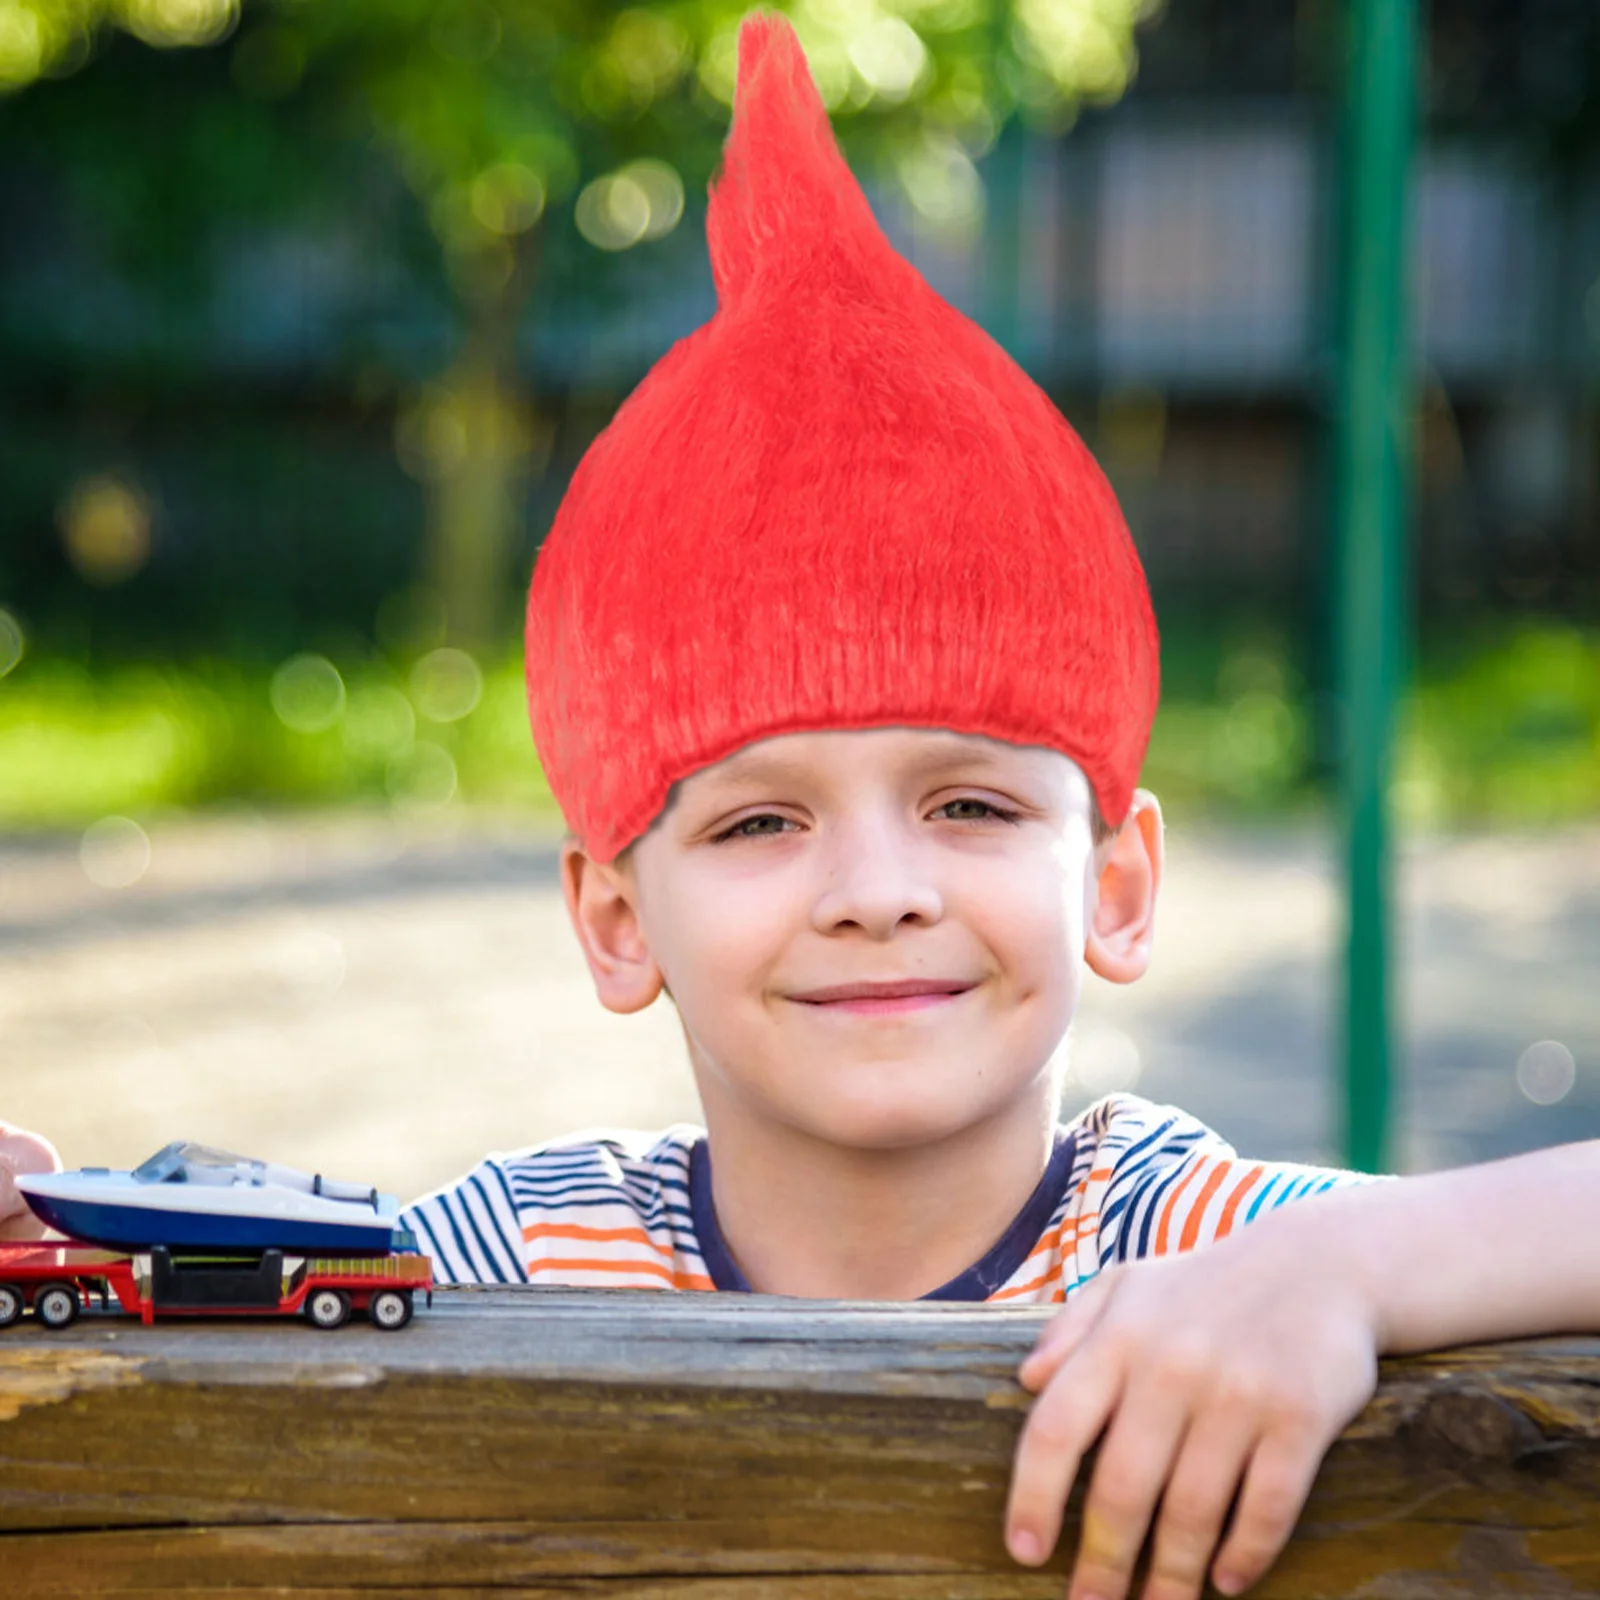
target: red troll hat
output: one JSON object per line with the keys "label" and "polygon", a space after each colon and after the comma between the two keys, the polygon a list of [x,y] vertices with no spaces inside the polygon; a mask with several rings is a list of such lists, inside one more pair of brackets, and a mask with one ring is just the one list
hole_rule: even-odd
{"label": "red troll hat", "polygon": [[1058,749],[1082,766],[1108,824],[1125,818],[1158,701],[1157,634],[1143,571],[1112,491],[1086,447],[1037,385],[987,334],[943,300],[889,244],[839,150],[795,32],[780,14],[756,11],[740,24],[735,112],[709,202],[706,229],[719,309],[654,365],[579,462],[536,563],[527,606],[526,679],[534,741],[556,801],[592,859],[606,863],[651,826],[675,782],[759,739],[804,730],[929,726]]}

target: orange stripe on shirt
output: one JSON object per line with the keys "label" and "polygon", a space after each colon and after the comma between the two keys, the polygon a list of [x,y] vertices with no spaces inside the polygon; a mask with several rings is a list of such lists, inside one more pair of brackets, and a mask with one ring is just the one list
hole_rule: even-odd
{"label": "orange stripe on shirt", "polygon": [[1167,1253],[1167,1240],[1169,1227],[1176,1205],[1184,1190],[1200,1170],[1205,1158],[1201,1158],[1184,1176],[1169,1196],[1160,1219],[1153,1254],[1159,1256]]}
{"label": "orange stripe on shirt", "polygon": [[[1077,1234],[1081,1226],[1081,1219],[1069,1216],[1063,1218],[1056,1227],[1046,1232],[1030,1251],[1023,1264],[1025,1265],[1039,1255],[1065,1246],[1069,1242],[1075,1243]],[[1071,1230],[1071,1241],[1067,1240],[1068,1230]]]}
{"label": "orange stripe on shirt", "polygon": [[1044,1273],[1024,1283],[1003,1288],[988,1297],[990,1303],[1018,1298],[1033,1293],[1049,1282],[1052,1277],[1061,1276],[1060,1263],[1053,1263]]}
{"label": "orange stripe on shirt", "polygon": [[527,1269],[530,1276],[539,1271],[567,1272],[586,1271],[614,1277],[635,1274],[659,1277],[671,1287],[683,1289],[710,1289],[714,1287],[710,1279],[700,1274],[675,1272],[659,1262],[549,1257],[541,1257],[529,1262]]}
{"label": "orange stripe on shirt", "polygon": [[[1062,1255],[1066,1254],[1069,1246],[1074,1248],[1088,1218],[1076,1218],[1069,1215],[1044,1235],[1022,1264],[1023,1268],[1042,1254],[1055,1253],[1058,1247]],[[989,1296],[988,1301],[1010,1299],[1037,1290],[1062,1271],[1059,1258],[1037,1276],[1020,1284],[1006,1287]],[[1089,1218],[1097,1218],[1099,1213],[1091,1213]]]}
{"label": "orange stripe on shirt", "polygon": [[1195,1201],[1185,1221],[1178,1246],[1180,1252],[1192,1249],[1198,1239],[1206,1207],[1232,1168],[1233,1162],[1221,1160],[1207,1179]]}
{"label": "orange stripe on shirt", "polygon": [[[598,1228],[580,1224],[538,1223],[523,1227],[524,1242],[531,1243],[537,1239],[567,1239],[589,1243],[620,1242],[643,1244],[658,1253],[669,1263],[675,1259],[672,1249],[656,1240],[646,1231],[637,1227]],[[536,1265],[549,1266],[569,1265],[588,1270],[632,1270],[660,1272],[677,1288],[712,1289],[714,1285],[708,1275],[664,1267],[661,1263],[605,1262],[581,1262],[559,1257],[545,1257]]]}
{"label": "orange stripe on shirt", "polygon": [[522,1230],[525,1243],[531,1243],[540,1238],[570,1239],[577,1241],[598,1243],[613,1242],[627,1242],[644,1244],[669,1261],[675,1258],[672,1246],[661,1243],[639,1227],[596,1228],[580,1224],[540,1223],[527,1226]]}
{"label": "orange stripe on shirt", "polygon": [[1241,1180],[1227,1199],[1215,1236],[1219,1240],[1227,1237],[1231,1231],[1236,1211],[1242,1199],[1260,1178],[1265,1169],[1260,1165],[1255,1165]]}
{"label": "orange stripe on shirt", "polygon": [[657,1241],[645,1230],[635,1225],[610,1228],[599,1228],[579,1224],[543,1222],[525,1226],[522,1231],[525,1243],[541,1238],[558,1238],[598,1242],[636,1242],[643,1243],[660,1252],[670,1254],[670,1249]]}

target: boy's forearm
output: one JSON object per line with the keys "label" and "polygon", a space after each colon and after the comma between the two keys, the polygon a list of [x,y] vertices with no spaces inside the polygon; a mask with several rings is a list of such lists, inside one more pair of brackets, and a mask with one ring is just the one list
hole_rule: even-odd
{"label": "boy's forearm", "polygon": [[1476,1166],[1340,1190],[1286,1207],[1270,1218],[1332,1265],[1349,1272],[1372,1306],[1380,1353],[1401,1354],[1508,1338],[1567,1332],[1600,1332],[1600,1140],[1569,1144]]}

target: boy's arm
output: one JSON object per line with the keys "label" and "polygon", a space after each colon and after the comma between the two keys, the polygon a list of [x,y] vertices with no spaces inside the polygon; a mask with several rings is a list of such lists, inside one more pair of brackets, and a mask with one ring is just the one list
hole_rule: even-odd
{"label": "boy's arm", "polygon": [[[1113,1266],[1084,1288],[1047,1328],[1019,1375],[1038,1394],[1019,1442],[1007,1515],[1008,1542],[1020,1561],[1042,1562],[1056,1543],[1062,1511],[1083,1455],[1102,1433],[1070,1595],[1073,1600],[1121,1600],[1158,1499],[1161,1506],[1146,1600],[1195,1600],[1209,1566],[1218,1588],[1234,1594],[1263,1575],[1290,1534],[1327,1447],[1372,1396],[1378,1355],[1535,1334],[1600,1329],[1600,1140],[1455,1171],[1337,1190],[1285,1207],[1198,1252]],[[1223,1521],[1237,1488],[1239,1506],[1219,1551]]]}
{"label": "boy's arm", "polygon": [[1361,1282],[1374,1310],[1380,1354],[1401,1354],[1494,1340],[1564,1332],[1600,1332],[1600,1141],[1591,1139],[1476,1166],[1408,1178],[1389,1184],[1341,1192],[1282,1220],[1287,1228],[1299,1223],[1314,1243],[1324,1234],[1341,1246],[1352,1277]]}

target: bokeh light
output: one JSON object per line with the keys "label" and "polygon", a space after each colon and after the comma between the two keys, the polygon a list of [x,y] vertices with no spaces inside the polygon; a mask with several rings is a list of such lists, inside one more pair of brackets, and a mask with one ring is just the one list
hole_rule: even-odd
{"label": "bokeh light", "polygon": [[589,183],[580,194],[575,209],[575,222],[582,236],[598,248],[609,251],[621,251],[643,240],[650,221],[649,199],[642,187],[620,174],[612,174]]}
{"label": "bokeh light", "polygon": [[1523,1051],[1516,1064],[1516,1081],[1521,1092],[1529,1101],[1539,1105],[1553,1105],[1565,1099],[1576,1084],[1576,1063],[1573,1053],[1563,1042],[1544,1039],[1533,1044]]}
{"label": "bokeh light", "polygon": [[334,664],[321,655],[305,653],[290,658],[277,669],[271,681],[270,694],[273,709],[285,726],[296,732],[310,734],[326,731],[337,723],[345,711],[346,693],[342,678]]}
{"label": "bokeh light", "polygon": [[84,479],[71,490],[57,516],[69,559],[85,581],[107,588],[133,576],[145,565],[150,553],[151,519],[149,502],[131,486],[109,475]]}
{"label": "bokeh light", "polygon": [[445,723],[457,721],[471,713],[479,703],[483,690],[482,672],[472,656],[458,649],[443,648],[432,651],[416,663],[411,676],[412,695],[421,714],[430,721]]}
{"label": "bokeh light", "polygon": [[893,104],[906,100],[931,73],[932,65],[927,49],[914,29],[900,17],[878,16],[851,38],[848,51],[851,64],[872,93],[874,99]]}
{"label": "bokeh light", "polygon": [[470,190],[470,209],[477,222],[492,234],[511,235],[525,232],[535,224],[543,213],[546,197],[544,183],[529,167],[517,162],[502,162],[488,168],[473,181]]}
{"label": "bokeh light", "polygon": [[43,74],[64,75],[79,69],[90,56],[93,10],[87,0],[0,0],[0,92],[21,88]]}
{"label": "bokeh light", "polygon": [[684,191],[681,177],[669,163],[652,158],[634,161],[586,185],[577,198],[574,215],[579,232],[592,244],[607,251],[619,251],[645,240],[657,239],[672,231],[684,212]]}
{"label": "bokeh light", "polygon": [[457,772],[453,758],[443,747],[430,741],[417,741],[390,763],[387,775],[388,792],[397,803],[421,809],[430,809],[445,805],[454,797],[457,786]]}
{"label": "bokeh light", "polygon": [[9,87],[28,83],[38,75],[46,59],[46,38],[44,25],[33,7],[11,1],[0,5],[0,86]]}
{"label": "bokeh light", "polygon": [[410,701],[396,688],[382,684],[362,686],[350,692],[341,733],[346,751],[358,759],[388,759],[400,753],[410,744],[415,734],[416,718]]}
{"label": "bokeh light", "polygon": [[148,836],[136,822],[124,816],[107,816],[90,825],[83,833],[79,848],[79,859],[85,876],[98,887],[116,889],[129,887],[139,881],[149,868],[152,853]]}
{"label": "bokeh light", "polygon": [[1132,35],[1135,22],[1152,9],[1148,0],[1017,0],[1012,38],[1025,60],[1043,72],[1059,92],[1096,99],[1114,98],[1126,90],[1134,68],[1135,52]]}
{"label": "bokeh light", "polygon": [[434,383],[422,385],[414,401],[397,414],[394,437],[397,458],[407,474],[424,483],[438,482],[458,470],[466,455],[468,442],[467,418],[462,400],[448,385]]}
{"label": "bokeh light", "polygon": [[237,25],[239,18],[239,0],[122,0],[121,10],[124,26],[147,44],[158,47],[192,47],[216,43],[227,36]]}
{"label": "bokeh light", "polygon": [[1071,1074],[1081,1088],[1094,1098],[1114,1092],[1132,1090],[1138,1083],[1142,1069],[1142,1057],[1137,1043],[1122,1030],[1104,1024],[1084,1024],[1073,1028],[1069,1041]]}
{"label": "bokeh light", "polygon": [[603,119],[637,116],[675,84],[687,68],[692,54],[692,41],[686,29],[675,18],[647,8],[635,7],[619,12],[603,42],[584,67],[579,88],[586,109]]}
{"label": "bokeh light", "polygon": [[20,622],[8,610],[0,609],[0,678],[9,674],[22,660],[26,647],[26,638]]}
{"label": "bokeh light", "polygon": [[914,210],[923,220],[948,236],[971,237],[979,233],[986,213],[983,184],[972,161],[957,137],[935,130],[929,130],[897,158],[897,167],[903,188]]}

